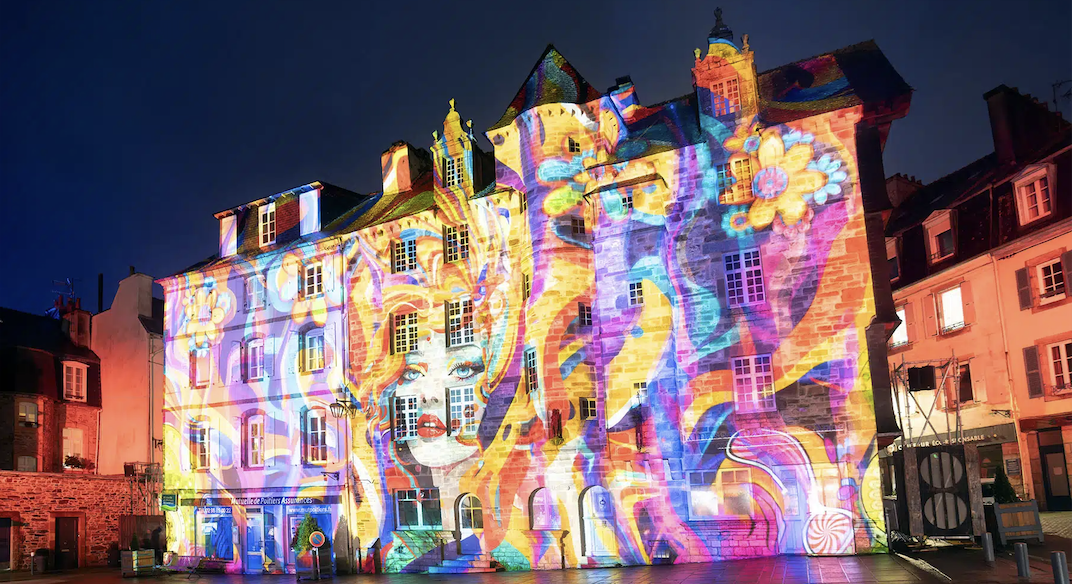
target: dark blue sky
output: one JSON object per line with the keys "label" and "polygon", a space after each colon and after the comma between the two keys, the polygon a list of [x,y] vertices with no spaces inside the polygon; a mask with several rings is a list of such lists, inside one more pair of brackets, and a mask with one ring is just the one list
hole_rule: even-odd
{"label": "dark blue sky", "polygon": [[[354,2],[78,1],[0,0],[0,305],[39,313],[51,305],[52,279],[74,278],[85,306],[96,307],[96,273],[105,272],[105,307],[129,265],[156,276],[171,273],[215,252],[218,231],[213,212],[319,179],[363,193],[379,189],[379,154],[399,138],[426,148],[455,97],[461,114],[482,129],[497,120],[547,43],[552,41],[593,85],[604,90],[619,76],[631,75],[643,103],[650,104],[689,92],[693,48],[704,45],[716,2],[451,2]],[[886,173],[904,172],[931,181],[993,150],[983,93],[1003,82],[1050,101],[1052,82],[1072,78],[1072,2],[988,2],[989,0],[846,2],[720,2],[735,34],[748,33],[759,71],[872,38],[915,91],[909,116],[895,124],[886,151]]]}

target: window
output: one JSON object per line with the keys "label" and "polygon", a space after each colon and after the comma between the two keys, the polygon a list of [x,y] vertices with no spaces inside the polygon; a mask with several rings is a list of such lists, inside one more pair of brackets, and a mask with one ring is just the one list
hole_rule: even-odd
{"label": "window", "polygon": [[579,403],[580,416],[581,420],[597,419],[597,404],[596,399],[592,398],[582,397]]}
{"label": "window", "polygon": [[623,210],[628,211],[634,209],[634,203],[632,191],[628,193],[622,196],[621,201]]}
{"label": "window", "polygon": [[467,227],[462,226],[458,227],[446,227],[444,236],[445,246],[445,256],[447,262],[456,262],[462,260],[467,259],[469,255],[469,236]]}
{"label": "window", "polygon": [[256,467],[264,466],[264,439],[265,433],[264,416],[259,414],[249,417],[247,424],[247,466]]}
{"label": "window", "polygon": [[401,273],[409,270],[413,270],[417,268],[416,240],[407,240],[394,243],[393,260],[393,273]]}
{"label": "window", "polygon": [[943,334],[953,332],[964,327],[965,325],[961,288],[958,286],[942,292],[938,294],[938,309],[941,329],[939,333]]}
{"label": "window", "polygon": [[763,302],[765,298],[765,293],[760,253],[758,249],[726,254],[723,258],[724,262],[729,307],[741,306]]}
{"label": "window", "polygon": [[713,98],[713,110],[715,116],[719,116],[737,112],[740,106],[739,87],[738,79],[735,76],[712,84],[711,90]]}
{"label": "window", "polygon": [[530,513],[533,530],[543,529],[546,530],[554,530],[561,529],[561,520],[553,493],[549,489],[544,487],[536,490],[531,496]]}
{"label": "window", "polygon": [[192,373],[195,387],[201,388],[208,386],[210,373],[210,351],[206,348],[204,349],[195,349],[191,354]]}
{"label": "window", "polygon": [[647,385],[646,381],[644,382],[634,382],[633,386],[634,390],[634,397],[637,405],[642,405],[646,403],[647,399]]}
{"label": "window", "polygon": [[752,184],[753,176],[750,160],[748,158],[733,161],[732,166],[733,175],[736,179],[731,192],[727,193],[724,199],[725,204],[744,204],[752,201],[754,197]]}
{"label": "window", "polygon": [[17,470],[20,472],[35,472],[38,470],[37,463],[37,458],[33,456],[19,456],[17,462]]}
{"label": "window", "polygon": [[1051,364],[1052,384],[1055,389],[1062,390],[1072,388],[1072,341],[1062,341],[1062,342],[1047,346],[1047,352]]}
{"label": "window", "polygon": [[473,303],[471,299],[447,302],[448,329],[447,346],[451,347],[474,343]]}
{"label": "window", "polygon": [[742,413],[769,411],[776,409],[773,382],[772,363],[770,355],[740,357],[732,359],[733,370],[735,410]]}
{"label": "window", "polygon": [[890,339],[890,347],[899,347],[908,344],[909,340],[907,330],[907,323],[906,310],[905,306],[901,306],[896,309],[896,314],[900,321],[900,323],[894,331]]}
{"label": "window", "polygon": [[1066,283],[1064,280],[1062,261],[1060,259],[1044,263],[1037,266],[1040,297],[1040,304],[1044,304],[1062,299],[1066,296]]}
{"label": "window", "polygon": [[260,276],[254,275],[246,278],[246,304],[247,310],[255,310],[264,306],[264,296],[265,288]]}
{"label": "window", "polygon": [[260,206],[260,245],[265,246],[275,243],[276,235],[276,221],[275,202]]}
{"label": "window", "polygon": [[752,515],[751,500],[751,478],[749,469],[733,469],[718,471],[692,471],[688,473],[689,489],[689,509],[690,519],[708,519],[723,516],[748,516]]}
{"label": "window", "polygon": [[897,238],[888,238],[886,241],[886,245],[887,259],[889,267],[889,273],[890,281],[893,282],[899,279],[900,274],[899,265],[899,257],[897,251]]}
{"label": "window", "polygon": [[642,282],[637,281],[628,283],[629,297],[629,306],[639,306],[644,304]]}
{"label": "window", "polygon": [[471,494],[463,496],[459,503],[459,511],[460,527],[463,529],[483,529],[483,524],[482,507],[478,498]]}
{"label": "window", "polygon": [[592,309],[590,305],[582,303],[578,303],[578,320],[580,326],[592,326]]}
{"label": "window", "polygon": [[394,321],[392,345],[393,353],[404,353],[417,350],[418,346],[417,313],[407,313],[394,315]]}
{"label": "window", "polygon": [[751,499],[751,478],[749,469],[719,471],[718,476],[718,490],[723,507],[722,515],[750,516],[752,512]]}
{"label": "window", "polygon": [[539,389],[539,382],[536,352],[534,348],[527,348],[524,354],[524,364],[526,387],[529,393],[533,392]]}
{"label": "window", "polygon": [[580,240],[585,239],[586,235],[585,221],[583,217],[572,216],[570,219],[571,229],[571,233],[574,238]]}
{"label": "window", "polygon": [[191,461],[194,469],[205,469],[209,467],[209,428],[205,420],[197,420],[192,423],[190,428],[191,454]]}
{"label": "window", "polygon": [[522,274],[522,284],[523,302],[527,302],[531,295],[532,283],[530,274]]}
{"label": "window", "polygon": [[521,214],[525,214],[527,211],[527,193],[519,193],[519,209]]}
{"label": "window", "polygon": [[398,528],[409,528],[413,529],[428,528],[439,528],[442,524],[439,488],[429,488],[427,489],[418,489],[400,490],[395,492],[397,505],[397,515]]}
{"label": "window", "polygon": [[458,436],[472,436],[476,434],[478,423],[476,416],[475,388],[471,386],[465,387],[453,387],[448,390],[449,398],[449,424],[450,428],[449,435]]}
{"label": "window", "polygon": [[450,187],[461,185],[462,179],[461,164],[453,159],[451,158],[446,158],[444,166],[444,186],[449,188]]}
{"label": "window", "polygon": [[263,378],[265,374],[264,361],[264,341],[261,339],[252,339],[247,346],[247,380],[258,380]]}
{"label": "window", "polygon": [[302,364],[302,371],[319,371],[323,369],[325,364],[324,339],[324,329],[314,329],[306,333],[305,332],[304,357]]}
{"label": "window", "polygon": [[718,497],[716,492],[717,476],[717,471],[693,471],[688,473],[689,489],[689,519],[698,519],[713,518],[718,516]]}
{"label": "window", "polygon": [[404,441],[417,437],[417,423],[418,417],[417,396],[395,397],[394,420],[394,441]]}
{"label": "window", "polygon": [[81,458],[83,455],[83,430],[79,428],[71,428],[67,427],[62,429],[62,447],[64,460],[65,458],[72,456]]}
{"label": "window", "polygon": [[945,210],[933,213],[924,223],[929,261],[933,263],[951,257],[955,252],[955,236],[951,211]]}
{"label": "window", "polygon": [[325,411],[321,408],[311,408],[306,413],[306,462],[317,464],[327,462],[328,451],[327,442],[327,424]]}
{"label": "window", "polygon": [[1041,167],[1016,182],[1015,186],[1020,223],[1024,225],[1045,217],[1052,213],[1052,199],[1050,186],[1051,182],[1048,167]]}
{"label": "window", "polygon": [[581,153],[581,148],[578,142],[571,138],[568,138],[568,153]]}
{"label": "window", "polygon": [[973,402],[974,398],[971,373],[969,364],[966,363],[959,366],[959,373],[958,384],[956,390],[956,401],[962,404]]}
{"label": "window", "polygon": [[305,267],[304,290],[305,296],[313,296],[323,294],[322,263],[316,262]]}
{"label": "window", "polygon": [[18,403],[18,421],[21,425],[35,427],[39,424],[38,414],[38,407],[37,403],[23,401]]}
{"label": "window", "polygon": [[66,362],[63,364],[64,374],[64,398],[68,400],[77,401],[86,401],[86,381],[87,365],[79,363]]}

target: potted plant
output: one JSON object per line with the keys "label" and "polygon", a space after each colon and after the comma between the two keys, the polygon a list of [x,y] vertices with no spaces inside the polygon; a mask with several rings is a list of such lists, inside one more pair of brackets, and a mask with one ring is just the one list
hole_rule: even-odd
{"label": "potted plant", "polygon": [[[307,513],[293,535],[290,545],[296,554],[296,571],[299,576],[303,573],[313,578],[319,579],[321,571],[331,572],[330,561],[330,541],[327,541],[325,532],[325,542],[318,551],[310,542],[310,536],[315,532],[324,533],[317,521],[312,515]],[[327,552],[325,561],[325,551]],[[320,557],[315,557],[318,553]]]}
{"label": "potted plant", "polygon": [[125,577],[129,575],[136,575],[149,572],[153,569],[155,562],[155,551],[151,549],[142,550],[138,536],[136,534],[132,534],[128,550],[124,550],[120,552],[121,565],[122,575]]}

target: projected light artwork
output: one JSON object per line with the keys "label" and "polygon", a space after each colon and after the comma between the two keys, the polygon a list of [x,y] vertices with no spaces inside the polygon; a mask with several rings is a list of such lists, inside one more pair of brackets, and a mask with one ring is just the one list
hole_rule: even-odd
{"label": "projected light artwork", "polygon": [[[383,191],[364,197],[319,182],[220,213],[221,256],[164,280],[167,314],[166,490],[177,494],[178,505],[167,511],[172,550],[225,558],[233,572],[292,571],[303,561],[290,544],[303,518],[311,515],[328,536],[337,565],[385,572],[513,570],[703,561],[780,554],[850,554],[880,549],[885,540],[881,509],[871,363],[866,332],[877,313],[857,147],[859,124],[887,123],[906,112],[908,88],[871,43],[756,75],[746,37],[739,49],[726,28],[715,27],[706,54],[698,50],[692,77],[697,91],[653,107],[643,107],[627,77],[600,95],[550,46],[503,116],[486,134],[495,152],[486,155],[452,103],[441,133],[436,131],[430,153],[400,142],[383,154]],[[881,109],[858,92],[859,70],[888,74]]]}

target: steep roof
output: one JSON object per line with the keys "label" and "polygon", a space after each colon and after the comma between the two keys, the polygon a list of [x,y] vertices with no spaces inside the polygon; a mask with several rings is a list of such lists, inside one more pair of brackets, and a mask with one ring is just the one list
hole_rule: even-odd
{"label": "steep roof", "polygon": [[599,98],[601,94],[586,81],[579,73],[553,45],[549,44],[528,75],[503,115],[490,129],[495,129],[508,125],[523,112],[537,106],[555,103],[569,103],[580,104]]}
{"label": "steep roof", "polygon": [[0,347],[16,347],[39,350],[49,353],[99,360],[96,354],[88,348],[75,345],[63,328],[62,320],[52,318],[48,316],[29,313],[13,309],[0,307]]}

